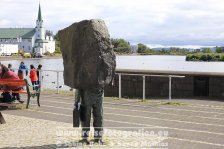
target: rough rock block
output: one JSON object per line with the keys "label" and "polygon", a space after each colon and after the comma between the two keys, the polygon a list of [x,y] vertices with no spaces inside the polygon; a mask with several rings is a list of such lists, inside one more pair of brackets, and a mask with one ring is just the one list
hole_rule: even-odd
{"label": "rough rock block", "polygon": [[59,31],[59,36],[60,40],[63,59],[64,69],[64,83],[69,86],[73,88],[84,88],[82,89],[93,87],[97,87],[104,86],[110,83],[114,76],[116,64],[115,55],[113,51],[109,33],[107,28],[103,20],[85,20],[80,22],[72,24],[72,25],[64,29]]}

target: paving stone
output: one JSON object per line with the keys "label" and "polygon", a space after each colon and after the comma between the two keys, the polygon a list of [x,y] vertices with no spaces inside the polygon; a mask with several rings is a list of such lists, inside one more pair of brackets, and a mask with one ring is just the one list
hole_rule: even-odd
{"label": "paving stone", "polygon": [[[15,149],[19,148],[30,149],[30,148],[35,149],[41,149],[45,148],[48,149],[52,148],[61,147],[72,148],[76,146],[80,139],[81,128],[72,128],[72,124],[60,122],[30,118],[25,117],[21,116],[16,116],[7,114],[3,114],[6,120],[6,124],[1,125],[0,130],[1,133],[0,138],[1,142],[0,144],[0,148],[4,148]],[[84,148],[102,148],[102,147],[106,148],[110,147],[111,148],[122,145],[122,147],[126,147],[130,146],[130,142],[134,146],[133,142],[137,144],[140,142],[138,137],[127,137],[131,136],[131,132],[123,131],[119,130],[105,129],[105,134],[104,138],[107,145],[96,145],[96,144],[88,146],[82,145],[79,147]],[[158,143],[166,138],[160,137],[150,137],[142,136],[141,141],[147,142],[153,144]],[[90,139],[93,139],[93,128],[91,128]],[[114,136],[108,135],[113,133],[121,135],[121,137]]]}

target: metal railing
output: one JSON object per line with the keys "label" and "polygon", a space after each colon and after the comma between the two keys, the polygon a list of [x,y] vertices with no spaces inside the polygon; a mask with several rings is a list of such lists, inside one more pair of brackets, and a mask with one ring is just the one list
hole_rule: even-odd
{"label": "metal railing", "polygon": [[60,70],[41,70],[41,72],[39,76],[40,77],[42,72],[45,72],[43,71],[48,72],[55,72],[56,74],[56,82],[57,94],[59,94],[59,85],[60,87],[59,82],[59,73],[60,73],[64,72]]}
{"label": "metal railing", "polygon": [[142,76],[143,80],[143,92],[142,90],[143,95],[142,100],[145,100],[145,92],[146,94],[145,89],[146,83],[145,85],[145,80],[147,76],[156,77],[165,77],[169,78],[169,100],[173,99],[172,98],[171,95],[172,97],[172,78],[183,78],[186,76],[171,75],[155,75],[139,74],[123,73],[116,73],[119,77],[119,99],[123,98],[122,97],[122,96],[121,92],[122,94],[121,86],[122,85],[121,81],[121,77],[122,75],[135,76]]}
{"label": "metal railing", "polygon": [[[145,87],[146,89],[146,77],[162,77],[169,78],[169,100],[173,99],[172,98],[172,78],[185,78],[185,76],[175,75],[154,75],[140,74],[124,73],[117,73],[115,74],[119,76],[119,99],[123,98],[122,97],[122,91],[121,89],[122,83],[121,79],[122,75],[125,76],[142,76],[143,80],[143,85],[142,96],[142,100],[145,100],[146,96],[145,97],[146,92]],[[60,73],[64,72],[60,70],[40,70],[40,74],[39,77],[41,78],[39,78],[41,85],[42,83],[42,73],[45,72],[52,72],[56,73],[56,84],[57,92],[55,93],[59,94],[60,90],[59,89],[60,84],[59,83],[59,73]],[[25,70],[22,71],[24,71],[23,74],[25,74]],[[15,69],[13,70],[17,70],[19,69]]]}
{"label": "metal railing", "polygon": [[[43,74],[42,76],[43,72],[51,72],[56,73],[56,86],[57,92],[55,93],[59,94],[59,90],[60,88],[59,85],[60,87],[59,80],[59,73],[61,73],[64,71],[60,70],[39,70],[39,79],[38,79],[40,83],[40,87],[43,88],[42,84],[43,86]],[[27,77],[25,74],[26,74],[26,69],[22,69],[23,73],[21,74],[23,74],[23,78],[25,78],[29,81],[31,80],[27,78],[29,78],[29,72]],[[13,70],[17,73],[19,69],[14,69],[13,67]],[[30,71],[30,69],[27,70]]]}

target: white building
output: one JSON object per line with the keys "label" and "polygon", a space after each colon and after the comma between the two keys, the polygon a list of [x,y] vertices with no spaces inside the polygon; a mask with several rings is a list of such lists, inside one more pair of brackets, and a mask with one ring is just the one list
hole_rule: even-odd
{"label": "white building", "polygon": [[53,53],[55,50],[55,42],[52,36],[46,36],[46,30],[44,29],[43,22],[41,14],[41,8],[39,4],[39,6],[38,17],[36,21],[36,27],[34,28],[0,28],[0,54],[3,55],[10,55],[13,53],[23,52],[26,53],[34,53],[38,55],[42,55],[47,52]]}
{"label": "white building", "polygon": [[137,53],[138,51],[138,45],[132,45],[130,46],[131,48],[131,52],[133,53]]}

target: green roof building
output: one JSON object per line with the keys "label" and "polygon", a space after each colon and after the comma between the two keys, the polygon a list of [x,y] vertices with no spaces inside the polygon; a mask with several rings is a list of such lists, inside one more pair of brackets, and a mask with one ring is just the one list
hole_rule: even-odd
{"label": "green roof building", "polygon": [[36,27],[34,28],[0,28],[0,54],[3,55],[9,55],[13,53],[23,52],[26,53],[37,53],[35,54],[41,55],[47,52],[53,53],[55,50],[55,42],[52,36],[46,36],[45,32],[46,32],[44,28],[43,27],[43,22],[40,3],[39,5],[38,16],[36,22]]}

